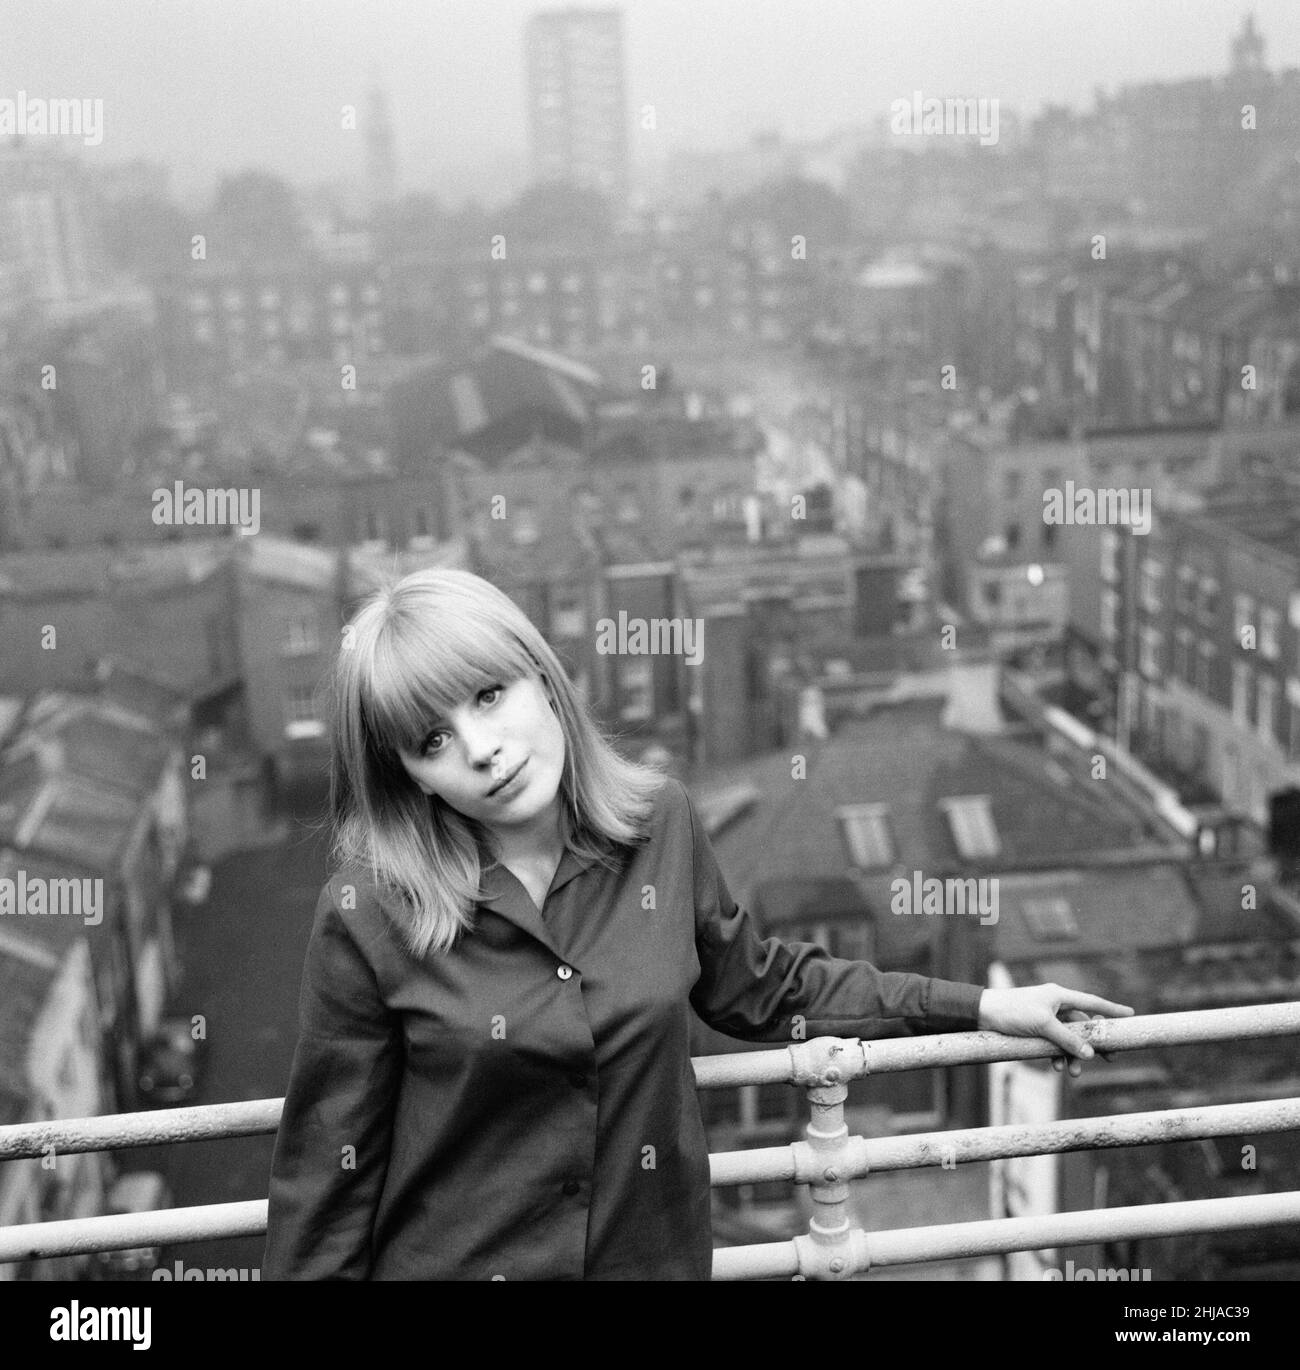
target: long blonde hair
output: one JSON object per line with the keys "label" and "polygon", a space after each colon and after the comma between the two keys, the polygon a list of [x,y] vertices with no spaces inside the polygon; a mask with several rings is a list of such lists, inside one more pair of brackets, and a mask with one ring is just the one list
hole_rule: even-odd
{"label": "long blonde hair", "polygon": [[493,684],[540,674],[565,736],[565,760],[559,789],[562,835],[568,849],[615,869],[624,850],[645,840],[654,795],[664,781],[660,770],[623,758],[588,712],[558,658],[526,615],[499,589],[469,572],[439,568],[419,571],[379,588],[366,600],[345,629],[333,679],[330,807],[334,836],[331,855],[338,864],[367,864],[378,885],[399,896],[404,938],[415,956],[448,950],[461,930],[470,928],[490,847],[486,828],[418,789],[402,765],[398,751],[416,751],[434,716],[447,716],[468,697]]}

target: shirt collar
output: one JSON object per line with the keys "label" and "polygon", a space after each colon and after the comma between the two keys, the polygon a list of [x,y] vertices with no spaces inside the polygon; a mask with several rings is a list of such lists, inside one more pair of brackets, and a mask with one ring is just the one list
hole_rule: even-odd
{"label": "shirt collar", "polygon": [[[503,865],[497,864],[483,869],[481,885],[487,894],[478,903],[502,911],[502,903],[511,902],[520,884]],[[577,875],[595,863],[595,857],[580,856],[571,849],[566,847],[553,877],[548,894],[555,893]]]}

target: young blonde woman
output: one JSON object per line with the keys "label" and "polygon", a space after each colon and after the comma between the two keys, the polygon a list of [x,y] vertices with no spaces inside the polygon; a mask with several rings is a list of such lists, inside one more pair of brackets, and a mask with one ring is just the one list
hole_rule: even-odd
{"label": "young blonde woman", "polygon": [[417,572],[371,597],[346,629],[335,676],[331,803],[337,867],[321,893],[304,967],[298,1044],[273,1157],[264,1279],[709,1279],[711,1267],[709,1163],[688,1048],[691,1011],[722,1033],[757,1042],[789,1042],[796,1014],[806,1035],[873,1037],[982,1028],[1047,1038],[1077,1061],[1093,1053],[1059,1019],[1133,1010],[1052,984],[999,992],[832,957],[815,945],[760,939],[747,912],[733,901],[689,796],[680,783],[620,757],[591,719],[553,651],[511,599],[464,571]]}

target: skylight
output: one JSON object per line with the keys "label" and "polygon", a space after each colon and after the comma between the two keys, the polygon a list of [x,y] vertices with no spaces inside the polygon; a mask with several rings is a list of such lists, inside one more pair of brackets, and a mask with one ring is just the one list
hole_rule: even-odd
{"label": "skylight", "polygon": [[1059,939],[1077,938],[1079,930],[1068,900],[1060,897],[1025,899],[1021,906],[1032,933],[1040,941]]}
{"label": "skylight", "polygon": [[964,859],[979,859],[998,856],[1001,850],[1000,840],[991,811],[989,795],[948,798],[940,801],[940,807],[944,809],[957,850]]}
{"label": "skylight", "polygon": [[888,822],[888,806],[883,804],[842,805],[836,811],[851,864],[860,869],[876,869],[892,865],[895,860],[894,846]]}

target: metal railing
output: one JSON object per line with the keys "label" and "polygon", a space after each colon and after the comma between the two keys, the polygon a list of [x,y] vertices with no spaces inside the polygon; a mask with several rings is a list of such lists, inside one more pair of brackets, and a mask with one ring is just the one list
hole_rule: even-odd
{"label": "metal railing", "polygon": [[[878,1138],[850,1136],[843,1114],[849,1081],[895,1071],[1045,1058],[1061,1054],[1044,1039],[966,1032],[878,1041],[820,1038],[771,1050],[693,1059],[697,1088],[709,1089],[784,1082],[806,1089],[813,1113],[804,1140],[781,1146],[711,1154],[711,1184],[718,1186],[782,1180],[809,1185],[814,1209],[808,1233],[789,1240],[715,1250],[712,1277],[721,1280],[790,1277],[843,1279],[879,1267],[1109,1241],[1300,1224],[1300,1192],[1164,1203],[869,1232],[851,1224],[848,1182],[873,1173],[976,1161],[1300,1129],[1300,1099],[1292,1098],[1064,1120],[1044,1124],[973,1128]],[[284,1100],[269,1099],[0,1127],[0,1161],[70,1153],[274,1133]],[[52,1221],[0,1229],[0,1263],[266,1233],[267,1201],[263,1199],[133,1214]],[[1300,1002],[1091,1021],[1068,1026],[1098,1051],[1118,1051],[1300,1035]]]}

